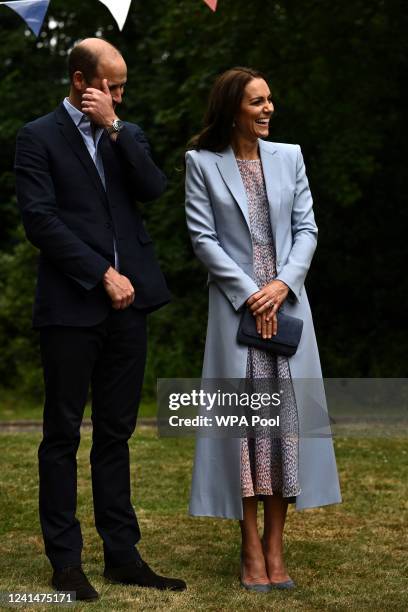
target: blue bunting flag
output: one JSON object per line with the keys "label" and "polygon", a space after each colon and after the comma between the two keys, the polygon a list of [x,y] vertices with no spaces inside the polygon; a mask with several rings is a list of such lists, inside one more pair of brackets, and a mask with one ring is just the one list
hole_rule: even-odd
{"label": "blue bunting flag", "polygon": [[38,36],[43,24],[45,16],[47,12],[50,0],[14,0],[12,1],[0,2],[0,5],[5,5],[17,13],[26,23],[36,36]]}

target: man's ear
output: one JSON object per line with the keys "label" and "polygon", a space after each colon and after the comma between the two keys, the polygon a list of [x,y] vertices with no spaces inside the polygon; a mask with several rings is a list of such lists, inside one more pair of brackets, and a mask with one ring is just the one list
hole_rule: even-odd
{"label": "man's ear", "polygon": [[72,83],[73,87],[78,91],[81,92],[86,86],[85,80],[82,72],[81,71],[77,71],[73,74]]}

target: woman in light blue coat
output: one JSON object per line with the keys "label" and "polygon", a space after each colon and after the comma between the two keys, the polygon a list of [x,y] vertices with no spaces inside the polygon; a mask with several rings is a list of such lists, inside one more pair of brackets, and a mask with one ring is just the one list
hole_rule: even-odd
{"label": "woman in light blue coat", "polygon": [[[209,290],[209,312],[203,371],[203,379],[286,379],[291,390],[286,399],[284,409],[291,436],[267,439],[201,437],[197,438],[190,506],[191,515],[239,518],[242,538],[241,585],[249,590],[268,591],[272,588],[293,588],[295,584],[288,574],[283,560],[283,533],[288,503],[294,503],[297,510],[341,502],[340,491],[313,322],[304,283],[316,247],[317,231],[312,206],[312,198],[299,145],[268,142],[269,122],[274,109],[268,85],[262,74],[247,68],[234,68],[220,75],[211,92],[203,130],[192,142],[192,149],[186,153],[186,206],[187,224],[195,253],[208,270]],[[243,308],[250,308],[255,318],[258,332],[263,338],[271,338],[277,331],[277,313],[279,309],[303,320],[302,336],[296,353],[288,358],[239,344],[236,337]],[[261,540],[257,528],[257,509],[260,498],[264,503],[264,532]]]}

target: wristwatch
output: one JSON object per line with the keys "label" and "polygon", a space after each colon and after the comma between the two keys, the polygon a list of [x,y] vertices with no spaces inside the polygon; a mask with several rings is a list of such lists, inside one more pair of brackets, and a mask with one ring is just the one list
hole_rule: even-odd
{"label": "wristwatch", "polygon": [[119,133],[124,127],[124,122],[118,119],[114,119],[116,120],[113,120],[112,125],[108,128],[107,129],[108,134],[110,135],[114,133]]}

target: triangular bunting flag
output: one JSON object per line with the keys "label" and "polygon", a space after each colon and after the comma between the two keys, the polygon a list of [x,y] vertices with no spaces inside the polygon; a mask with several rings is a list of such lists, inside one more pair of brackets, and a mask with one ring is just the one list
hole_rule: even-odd
{"label": "triangular bunting flag", "polygon": [[16,0],[12,1],[2,2],[0,4],[4,4],[17,13],[21,17],[36,36],[38,36],[43,24],[45,16],[47,12],[50,0]]}
{"label": "triangular bunting flag", "polygon": [[126,21],[129,10],[132,0],[100,0],[110,11],[117,23],[120,30],[122,30]]}
{"label": "triangular bunting flag", "polygon": [[216,11],[217,7],[218,0],[204,0],[207,5],[214,11]]}
{"label": "triangular bunting flag", "polygon": [[[36,36],[38,36],[42,27],[48,8],[50,0],[11,0],[9,1],[0,2],[0,5],[5,5],[17,13],[26,23]],[[125,24],[129,11],[132,0],[98,0],[107,7],[116,21],[120,30],[122,30]],[[204,0],[207,5],[215,12],[217,8],[218,0]]]}

